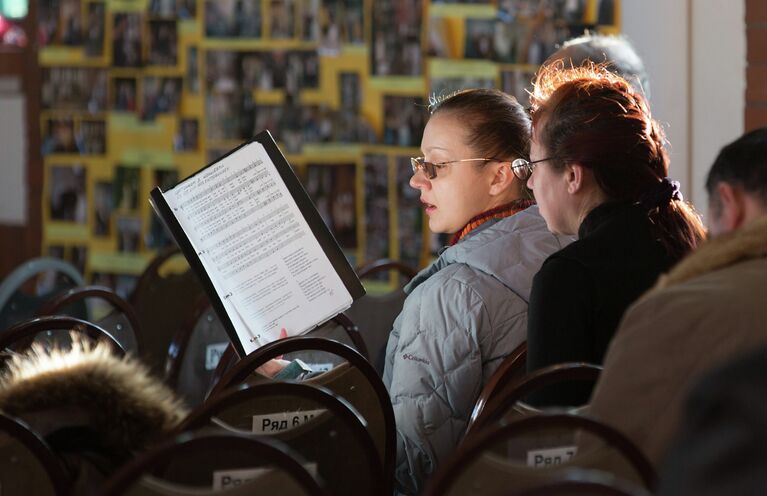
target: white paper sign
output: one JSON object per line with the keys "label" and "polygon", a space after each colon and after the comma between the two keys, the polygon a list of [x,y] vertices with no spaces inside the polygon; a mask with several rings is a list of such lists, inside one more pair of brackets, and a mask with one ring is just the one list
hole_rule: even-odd
{"label": "white paper sign", "polygon": [[227,347],[229,343],[227,342],[220,343],[211,344],[206,347],[205,370],[214,370],[217,366],[219,362],[222,355]]}
{"label": "white paper sign", "polygon": [[290,412],[279,412],[263,415],[253,415],[252,432],[257,433],[270,433],[284,432],[300,426],[327,411],[326,409],[318,409],[314,410],[305,410]]}
{"label": "white paper sign", "polygon": [[527,451],[527,466],[537,468],[541,468],[558,465],[568,462],[577,452],[577,446],[563,446],[559,447],[549,448]]}
{"label": "white paper sign", "polygon": [[316,373],[322,373],[330,371],[334,367],[333,363],[311,363],[306,366]]}
{"label": "white paper sign", "polygon": [[[251,481],[271,471],[273,469],[260,467],[258,468],[223,470],[213,471],[213,483],[212,490],[217,491],[234,488]],[[317,474],[317,464],[313,462],[303,464],[304,468],[315,478]]]}

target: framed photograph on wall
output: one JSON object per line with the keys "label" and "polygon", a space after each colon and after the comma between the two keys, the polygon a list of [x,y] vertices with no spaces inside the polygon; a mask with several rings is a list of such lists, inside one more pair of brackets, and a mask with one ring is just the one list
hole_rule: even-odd
{"label": "framed photograph on wall", "polygon": [[49,213],[51,220],[58,221],[72,222],[85,225],[87,217],[86,169],[80,165],[56,165],[49,168]]}

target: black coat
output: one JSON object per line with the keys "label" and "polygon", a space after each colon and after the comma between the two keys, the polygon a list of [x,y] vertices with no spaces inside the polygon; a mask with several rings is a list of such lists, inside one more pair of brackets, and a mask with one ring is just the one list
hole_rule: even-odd
{"label": "black coat", "polygon": [[[527,360],[528,372],[550,365],[568,362],[583,362],[602,364],[607,347],[626,308],[655,283],[659,275],[668,270],[673,262],[660,242],[646,213],[638,207],[628,203],[605,203],[595,208],[586,216],[579,229],[579,239],[548,258],[534,278],[528,311]],[[590,384],[565,384],[547,389],[533,398],[535,404],[577,405],[587,402],[592,388]]]}

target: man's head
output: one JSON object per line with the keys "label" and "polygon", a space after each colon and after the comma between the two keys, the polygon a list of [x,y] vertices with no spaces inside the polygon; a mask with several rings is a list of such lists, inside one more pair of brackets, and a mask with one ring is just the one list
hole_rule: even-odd
{"label": "man's head", "polygon": [[561,48],[551,55],[543,65],[547,65],[556,61],[561,61],[566,68],[571,66],[578,67],[588,60],[598,64],[607,63],[607,69],[620,75],[627,80],[648,99],[650,94],[649,87],[649,79],[642,61],[632,45],[625,37],[588,33],[564,42]]}
{"label": "man's head", "polygon": [[767,213],[767,128],[760,128],[744,135],[721,150],[710,170],[706,183],[709,199],[708,220],[710,235],[715,236],[732,231]]}

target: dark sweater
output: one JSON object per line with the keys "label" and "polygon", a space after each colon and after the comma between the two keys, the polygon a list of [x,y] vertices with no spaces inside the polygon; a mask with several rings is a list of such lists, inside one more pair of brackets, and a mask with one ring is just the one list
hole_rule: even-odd
{"label": "dark sweater", "polygon": [[[579,239],[548,258],[534,278],[528,311],[527,368],[529,372],[553,364],[568,362],[583,362],[601,364],[608,345],[626,308],[655,283],[659,275],[670,268],[672,261],[663,246],[653,233],[652,225],[645,212],[628,203],[606,203],[595,208],[586,216],[579,229]],[[532,398],[533,403],[539,405],[573,405],[586,403],[593,385],[572,383],[548,388]]]}

